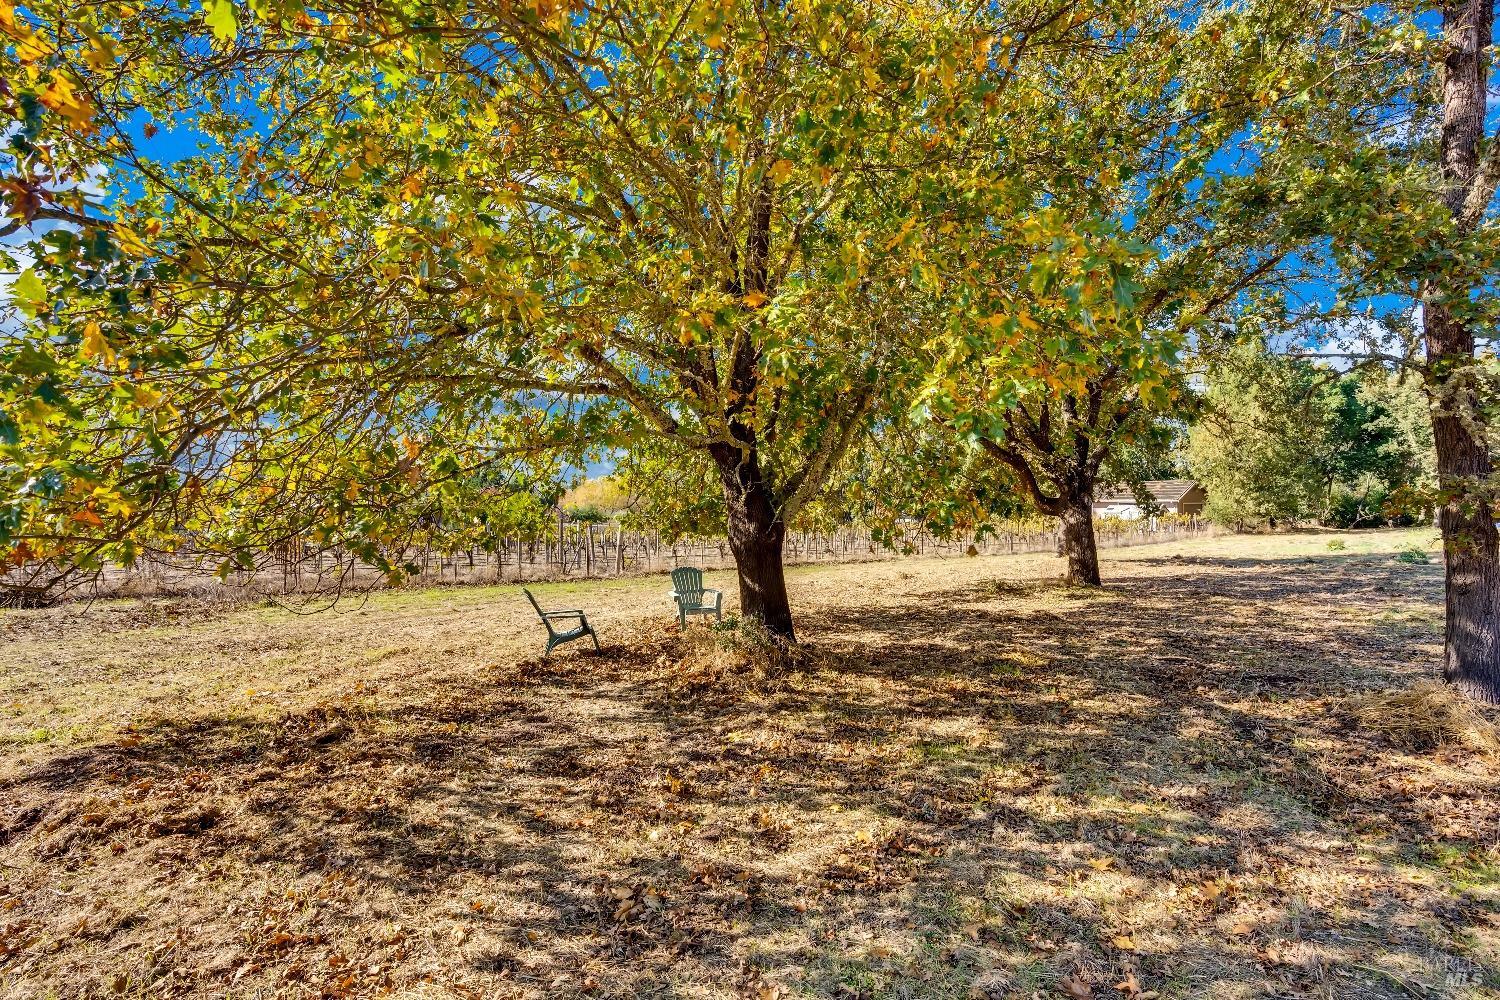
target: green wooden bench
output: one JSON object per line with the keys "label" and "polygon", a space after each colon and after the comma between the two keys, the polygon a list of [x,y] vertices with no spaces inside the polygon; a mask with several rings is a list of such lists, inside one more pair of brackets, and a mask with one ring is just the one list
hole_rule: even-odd
{"label": "green wooden bench", "polygon": [[[538,614],[547,630],[548,636],[544,658],[557,646],[575,640],[587,637],[592,639],[596,652],[600,648],[596,632],[588,622],[583,611],[577,609],[547,612],[542,609],[533,595],[527,588],[522,588],[524,594]],[[553,625],[554,620],[577,619],[578,625],[574,628],[560,630]]]}
{"label": "green wooden bench", "polygon": [[[669,595],[679,608],[679,626],[685,628],[687,616],[713,614],[717,621],[722,621],[722,591],[703,588],[703,570],[690,567],[681,567],[672,571],[671,576],[674,589]],[[706,597],[713,594],[713,604],[706,603]]]}

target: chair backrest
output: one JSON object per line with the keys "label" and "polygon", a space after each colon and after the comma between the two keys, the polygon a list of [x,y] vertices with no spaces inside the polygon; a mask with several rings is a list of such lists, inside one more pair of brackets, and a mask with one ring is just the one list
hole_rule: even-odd
{"label": "chair backrest", "polygon": [[701,606],[704,592],[702,570],[694,567],[680,567],[672,571],[671,576],[674,590],[678,596],[681,603],[687,606],[694,607]]}
{"label": "chair backrest", "polygon": [[550,623],[533,595],[528,589],[523,587],[523,593],[536,611],[544,623],[549,625],[550,629]]}

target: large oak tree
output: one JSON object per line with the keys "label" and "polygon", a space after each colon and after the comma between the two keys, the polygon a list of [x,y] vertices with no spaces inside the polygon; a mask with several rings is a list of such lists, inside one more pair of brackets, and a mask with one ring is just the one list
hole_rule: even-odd
{"label": "large oak tree", "polygon": [[1494,309],[1473,312],[1470,299],[1476,294],[1493,296],[1496,271],[1495,242],[1500,239],[1493,206],[1500,177],[1500,128],[1487,136],[1490,64],[1493,58],[1495,9],[1493,0],[1463,0],[1443,4],[1442,116],[1437,153],[1443,222],[1460,244],[1489,245],[1489,253],[1458,255],[1453,266],[1432,272],[1421,286],[1426,357],[1436,395],[1432,421],[1442,505],[1438,517],[1445,545],[1446,591],[1444,678],[1467,693],[1491,701],[1500,701],[1500,543],[1496,530],[1492,456],[1486,433],[1494,393],[1486,393],[1475,359],[1476,343],[1493,327]]}
{"label": "large oak tree", "polygon": [[[6,342],[9,509],[3,536],[15,564],[55,558],[128,559],[144,544],[192,544],[240,565],[254,549],[313,533],[397,574],[413,497],[520,465],[530,474],[597,449],[634,446],[708,459],[719,477],[744,611],[789,640],[794,630],[781,567],[785,524],[816,494],[911,357],[901,337],[913,297],[932,297],[941,276],[921,251],[924,205],[950,184],[941,139],[948,110],[971,98],[956,70],[988,55],[994,40],[938,6],[756,0],[601,0],[568,4],[213,3],[188,15],[175,4],[5,8],[6,110],[19,121],[4,165],[13,227],[61,219],[17,288],[26,333]],[[109,187],[107,205],[69,194],[90,171]],[[158,151],[187,135],[203,141],[192,155]]]}
{"label": "large oak tree", "polygon": [[1420,376],[1429,398],[1438,484],[1433,501],[1444,543],[1446,575],[1444,678],[1462,691],[1485,700],[1500,701],[1500,541],[1497,537],[1493,454],[1500,389],[1492,351],[1500,310],[1500,128],[1495,124],[1491,69],[1495,41],[1493,0],[1458,0],[1436,6],[1441,20],[1424,17],[1425,8],[1396,7],[1388,15],[1392,25],[1367,48],[1406,74],[1409,89],[1391,104],[1393,115],[1365,130],[1361,147],[1309,178],[1298,193],[1320,213],[1319,226],[1330,235],[1330,267],[1341,275],[1340,300],[1324,311],[1330,335],[1318,347],[1360,360],[1408,366]]}
{"label": "large oak tree", "polygon": [[1044,58],[1019,64],[1026,99],[1008,107],[1041,140],[1019,153],[1018,185],[1032,196],[1024,269],[1011,265],[1016,239],[990,244],[992,217],[977,213],[956,251],[991,281],[968,284],[963,314],[925,345],[934,370],[926,392],[926,408],[968,447],[978,449],[1043,513],[1057,517],[1071,582],[1100,583],[1090,504],[1101,481],[1129,477],[1116,459],[1159,436],[1188,399],[1186,358],[1219,340],[1226,321],[1253,292],[1285,286],[1298,271],[1297,252],[1321,236],[1304,209],[1284,196],[1313,151],[1331,158],[1348,143],[1349,121],[1389,93],[1381,70],[1346,42],[1371,30],[1362,16],[1331,5],[1138,3],[1100,6],[1071,22]]}

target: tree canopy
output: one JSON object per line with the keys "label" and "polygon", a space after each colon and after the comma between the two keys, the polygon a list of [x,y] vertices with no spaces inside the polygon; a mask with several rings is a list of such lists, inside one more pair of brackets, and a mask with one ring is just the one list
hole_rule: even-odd
{"label": "tree canopy", "polygon": [[[794,635],[780,552],[789,520],[899,499],[954,520],[1010,508],[1009,490],[1064,521],[1078,580],[1098,582],[1087,503],[1100,479],[1128,479],[1192,405],[1188,363],[1231,335],[1233,311],[1282,307],[1311,260],[1374,256],[1344,160],[1374,159],[1393,122],[1423,115],[1426,62],[1386,57],[1422,33],[1398,12],[1317,4],[1095,0],[841,5],[824,0],[545,0],[377,5],[283,0],[16,5],[0,0],[5,236],[21,237],[0,357],[0,544],[10,565],[68,571],[186,546],[229,570],[290,539],[343,548],[400,579],[411,531],[518,515],[513,496],[558,496],[563,471],[611,454],[638,496],[677,499],[684,524],[722,516],[739,567],[741,608],[787,640]],[[909,440],[869,476],[860,448]]]}
{"label": "tree canopy", "polygon": [[976,272],[963,312],[925,346],[931,358],[924,399],[926,411],[953,430],[964,445],[986,452],[996,469],[1044,513],[1062,518],[1071,580],[1099,583],[1089,504],[1100,481],[1131,479],[1128,453],[1161,446],[1196,398],[1187,390],[1188,358],[1233,337],[1233,311],[1297,278],[1297,253],[1320,238],[1304,203],[1289,195],[1312,163],[1325,163],[1361,134],[1360,120],[1402,86],[1385,65],[1366,62],[1375,27],[1335,6],[1267,3],[1198,8],[1188,17],[1177,4],[1134,3],[1101,8],[1072,26],[1071,44],[1058,45],[1028,82],[1028,134],[1040,138],[1019,156],[1021,184],[1028,192],[1023,269],[1004,266],[1015,247],[988,243],[992,218],[963,241]]}
{"label": "tree canopy", "polygon": [[[904,360],[897,332],[913,311],[905,297],[933,275],[911,257],[921,230],[912,208],[935,179],[929,151],[959,59],[973,60],[974,33],[955,33],[944,12],[813,3],[605,3],[388,8],[239,8],[222,0],[187,16],[174,4],[92,8],[89,23],[7,10],[8,49],[28,88],[8,95],[7,111],[27,124],[12,136],[12,173],[29,193],[18,220],[65,219],[83,228],[54,230],[15,289],[33,335],[6,359],[12,417],[8,538],[21,559],[80,551],[111,560],[183,535],[236,561],[272,539],[297,534],[338,540],[398,575],[399,532],[411,497],[454,487],[497,465],[519,475],[614,444],[709,459],[722,479],[737,550],[775,567],[741,589],[747,608],[789,633],[775,529],[814,496]],[[152,139],[175,129],[203,137],[198,153],[166,161],[152,157]],[[110,188],[107,213],[92,211],[78,182],[91,175]]]}

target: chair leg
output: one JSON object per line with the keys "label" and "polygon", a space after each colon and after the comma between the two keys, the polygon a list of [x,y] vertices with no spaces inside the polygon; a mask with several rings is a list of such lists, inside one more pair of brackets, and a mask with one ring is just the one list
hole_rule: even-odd
{"label": "chair leg", "polygon": [[600,650],[600,645],[598,640],[597,633],[590,629],[589,634],[593,642],[596,652]]}

